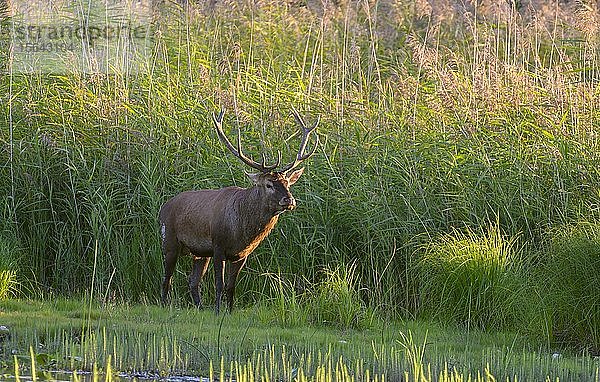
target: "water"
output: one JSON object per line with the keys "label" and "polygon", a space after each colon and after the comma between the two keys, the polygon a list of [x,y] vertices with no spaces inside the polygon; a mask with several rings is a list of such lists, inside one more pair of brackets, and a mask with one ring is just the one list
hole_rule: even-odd
{"label": "water", "polygon": [[[125,373],[121,372],[112,376],[112,381],[119,381],[123,382],[128,381],[159,382],[211,382],[209,378],[183,375],[163,376],[150,372],[145,372]],[[72,382],[75,378],[75,372],[61,370],[63,371],[46,371],[37,373],[37,380],[60,382]],[[102,381],[106,380],[104,374],[96,374],[96,376],[91,372],[81,371],[76,371],[76,379],[81,382]],[[15,375],[0,375],[0,379],[7,381],[16,381]],[[19,375],[19,381],[33,381],[33,376],[29,375]]]}

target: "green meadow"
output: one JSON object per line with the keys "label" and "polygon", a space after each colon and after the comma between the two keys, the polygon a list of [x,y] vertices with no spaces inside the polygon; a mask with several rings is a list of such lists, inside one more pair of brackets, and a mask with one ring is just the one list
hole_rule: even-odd
{"label": "green meadow", "polygon": [[3,354],[1,375],[2,380],[139,381],[198,381],[200,377],[207,381],[416,381],[497,381],[549,380],[598,381],[598,361],[589,356],[541,347],[512,332],[491,333],[478,330],[468,331],[423,321],[378,321],[368,328],[357,329],[284,322],[271,306],[257,306],[244,308],[230,315],[223,314],[217,317],[210,310],[163,308],[153,305],[99,305],[88,300],[58,299],[51,302],[13,300],[0,302],[3,322],[11,327],[11,336],[1,336]]}
{"label": "green meadow", "polygon": [[[67,380],[127,380],[144,371],[154,380],[179,375],[242,381],[299,380],[457,381],[476,380],[600,380],[600,11],[596,2],[522,2],[396,1],[322,2],[311,0],[193,4],[187,9],[170,2],[155,13],[149,56],[135,71],[24,73],[17,71],[6,40],[0,41],[0,283],[0,344],[0,376],[18,380],[54,378],[48,370],[74,371]],[[174,279],[171,307],[159,307],[162,272],[158,212],[163,202],[183,190],[250,185],[244,165],[226,151],[214,129],[211,115],[225,109],[224,127],[231,140],[239,129],[246,154],[291,162],[300,143],[292,107],[310,124],[319,117],[320,145],[293,191],[299,208],[283,215],[275,229],[251,256],[238,281],[235,313],[215,317],[211,303],[205,311],[192,309],[186,283],[192,260],[180,259]],[[205,302],[215,299],[211,268],[202,287]],[[6,38],[12,19],[2,19],[0,38]]]}

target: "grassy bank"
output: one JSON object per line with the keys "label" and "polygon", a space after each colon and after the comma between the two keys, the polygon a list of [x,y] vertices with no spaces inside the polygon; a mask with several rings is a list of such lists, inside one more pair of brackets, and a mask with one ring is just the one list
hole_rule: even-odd
{"label": "grassy bank", "polygon": [[[0,81],[1,167],[2,220],[0,293],[44,297],[91,294],[100,301],[157,301],[162,268],[156,215],[163,202],[181,190],[248,184],[241,165],[225,152],[212,128],[210,115],[224,106],[229,133],[241,126],[246,149],[257,158],[262,151],[272,156],[280,148],[288,159],[295,153],[297,140],[288,138],[296,128],[288,110],[294,105],[310,121],[320,115],[321,145],[294,191],[300,208],[282,218],[276,230],[251,257],[239,283],[240,304],[271,303],[282,311],[311,312],[316,321],[346,327],[362,327],[375,310],[387,317],[433,316],[461,327],[517,331],[551,343],[559,341],[582,351],[597,353],[600,349],[598,300],[600,284],[591,276],[600,274],[598,126],[598,24],[591,22],[598,9],[573,4],[488,10],[447,3],[452,18],[437,7],[383,1],[322,7],[314,4],[259,3],[218,5],[215,10],[169,11],[154,37],[154,53],[147,66],[135,73],[53,75],[12,73],[5,57]],[[181,303],[187,299],[185,276],[176,275],[175,294]],[[580,314],[574,326],[568,312]],[[187,272],[191,265],[180,263],[180,271]],[[567,295],[560,285],[572,286]]]}
{"label": "grassy bank", "polygon": [[302,322],[292,325],[281,324],[280,317],[264,307],[248,308],[232,315],[215,316],[213,312],[190,309],[165,309],[147,305],[117,305],[100,306],[83,301],[30,302],[13,300],[0,303],[2,324],[8,327],[8,334],[2,332],[0,359],[2,373],[14,374],[14,362],[21,366],[20,375],[31,375],[32,354],[39,376],[48,370],[77,370],[81,376],[86,371],[113,371],[115,381],[118,375],[145,375],[155,378],[178,375],[210,377],[220,380],[311,380],[315,381],[388,380],[450,381],[455,380],[506,380],[598,380],[598,362],[589,358],[554,352],[523,341],[523,337],[510,333],[488,334],[478,331],[467,332],[414,322],[381,324],[365,330],[341,330],[314,327]]}

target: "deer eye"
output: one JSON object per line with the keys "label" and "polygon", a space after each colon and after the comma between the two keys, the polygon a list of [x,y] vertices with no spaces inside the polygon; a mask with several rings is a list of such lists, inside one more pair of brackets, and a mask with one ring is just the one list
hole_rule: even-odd
{"label": "deer eye", "polygon": [[266,188],[271,189],[273,188],[273,185],[271,183],[267,183],[266,186]]}

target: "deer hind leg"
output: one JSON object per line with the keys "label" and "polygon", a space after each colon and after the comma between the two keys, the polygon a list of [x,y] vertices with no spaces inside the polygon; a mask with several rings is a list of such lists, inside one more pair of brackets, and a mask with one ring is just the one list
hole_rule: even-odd
{"label": "deer hind leg", "polygon": [[194,255],[192,271],[188,279],[189,283],[190,292],[192,299],[194,303],[198,308],[202,307],[202,303],[200,295],[199,290],[200,283],[207,270],[210,261],[210,257],[198,257]]}
{"label": "deer hind leg", "polygon": [[162,284],[161,294],[162,304],[165,305],[168,301],[168,296],[171,284],[171,279],[175,270],[176,264],[181,251],[179,243],[171,238],[164,223],[161,225],[162,246],[164,261],[164,276]]}
{"label": "deer hind leg", "polygon": [[230,263],[228,273],[228,277],[227,282],[225,287],[227,299],[228,309],[231,314],[233,306],[234,296],[237,277],[242,268],[244,267],[247,257],[245,257],[237,261]]}
{"label": "deer hind leg", "polygon": [[171,279],[175,269],[178,257],[176,253],[170,252],[166,252],[164,260],[164,267],[165,271],[163,280],[162,285],[162,303],[167,305],[168,300],[168,296],[171,285]]}

